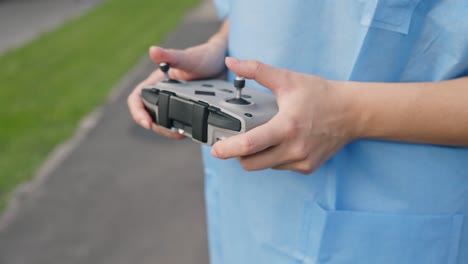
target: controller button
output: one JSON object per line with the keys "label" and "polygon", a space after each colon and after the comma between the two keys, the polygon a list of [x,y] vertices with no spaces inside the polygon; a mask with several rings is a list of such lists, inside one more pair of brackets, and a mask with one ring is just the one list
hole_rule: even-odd
{"label": "controller button", "polygon": [[253,117],[253,115],[249,113],[245,113],[244,115],[248,117]]}
{"label": "controller button", "polygon": [[233,93],[233,91],[228,89],[218,89],[221,91],[228,93]]}
{"label": "controller button", "polygon": [[182,83],[180,81],[173,79],[169,79],[165,80],[161,81],[161,82],[166,83]]}
{"label": "controller button", "polygon": [[196,90],[195,93],[197,95],[213,96],[216,96],[215,92],[205,91],[200,91]]}
{"label": "controller button", "polygon": [[212,88],[214,86],[210,84],[202,84],[203,88],[204,87]]}

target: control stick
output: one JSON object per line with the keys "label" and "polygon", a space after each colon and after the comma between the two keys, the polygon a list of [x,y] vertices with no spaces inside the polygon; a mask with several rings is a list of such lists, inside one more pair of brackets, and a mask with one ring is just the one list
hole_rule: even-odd
{"label": "control stick", "polygon": [[169,75],[170,64],[166,63],[167,62],[163,62],[159,64],[159,68],[162,70],[165,75],[165,77],[166,79],[161,82],[170,83],[180,83],[180,82],[174,79],[171,79]]}
{"label": "control stick", "polygon": [[234,104],[243,105],[248,105],[251,103],[243,98],[242,97],[242,90],[245,86],[245,79],[242,77],[236,77],[234,81],[234,86],[236,89],[236,96],[237,97],[226,100],[226,102]]}

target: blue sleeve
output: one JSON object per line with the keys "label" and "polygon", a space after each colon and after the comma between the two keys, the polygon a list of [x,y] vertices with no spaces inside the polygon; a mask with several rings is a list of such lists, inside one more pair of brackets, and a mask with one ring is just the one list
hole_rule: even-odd
{"label": "blue sleeve", "polygon": [[217,10],[218,17],[222,20],[227,17],[229,13],[230,5],[229,0],[213,0]]}

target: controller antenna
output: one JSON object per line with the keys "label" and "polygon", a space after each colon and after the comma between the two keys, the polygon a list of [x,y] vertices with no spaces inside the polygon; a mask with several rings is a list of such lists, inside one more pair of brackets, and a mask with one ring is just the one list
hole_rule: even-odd
{"label": "controller antenna", "polygon": [[234,82],[234,86],[236,89],[236,97],[231,99],[227,100],[228,103],[231,103],[241,105],[249,105],[250,103],[250,102],[242,98],[242,90],[245,86],[245,80],[243,77],[239,77],[239,76],[235,78]]}
{"label": "controller antenna", "polygon": [[161,62],[159,65],[159,67],[163,72],[165,75],[165,77],[166,79],[162,81],[164,82],[169,83],[180,83],[180,82],[174,79],[171,79],[169,75],[170,64],[166,62]]}

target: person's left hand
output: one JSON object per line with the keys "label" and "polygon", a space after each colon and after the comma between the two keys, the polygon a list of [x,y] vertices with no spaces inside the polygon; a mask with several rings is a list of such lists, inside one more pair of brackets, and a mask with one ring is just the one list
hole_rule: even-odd
{"label": "person's left hand", "polygon": [[279,111],[270,121],[245,133],[230,137],[214,144],[210,153],[215,157],[225,159],[237,157],[245,170],[259,170],[269,168],[284,170],[292,170],[304,174],[309,174],[330,158],[346,144],[355,138],[354,128],[355,108],[352,98],[353,93],[347,89],[337,88],[334,83],[318,77],[275,68],[257,61],[242,61],[232,58],[226,58],[226,66],[237,75],[254,80],[271,90],[276,97]]}

